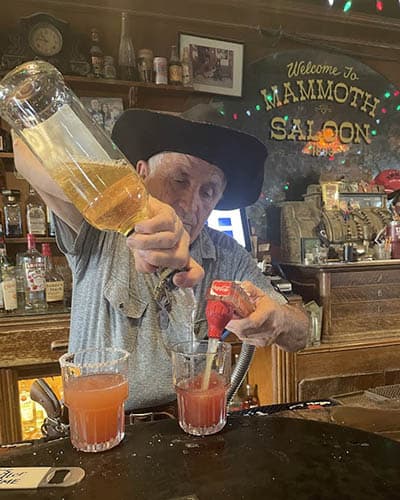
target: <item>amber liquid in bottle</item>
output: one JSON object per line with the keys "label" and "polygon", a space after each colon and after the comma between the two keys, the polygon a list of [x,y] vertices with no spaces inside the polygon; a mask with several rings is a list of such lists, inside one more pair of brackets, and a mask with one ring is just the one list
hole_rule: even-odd
{"label": "amber liquid in bottle", "polygon": [[[81,162],[79,167],[73,163],[67,164],[65,168],[55,169],[52,173],[53,177],[76,207],[84,216],[89,223],[101,230],[113,230],[126,235],[131,233],[136,223],[148,217],[147,208],[148,194],[143,182],[131,165],[120,160],[113,163],[102,164],[98,163]],[[80,184],[83,190],[78,189]]]}

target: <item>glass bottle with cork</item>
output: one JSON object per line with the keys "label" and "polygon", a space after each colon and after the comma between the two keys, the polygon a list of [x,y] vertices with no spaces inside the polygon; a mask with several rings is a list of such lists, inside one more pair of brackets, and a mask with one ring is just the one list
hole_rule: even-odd
{"label": "glass bottle with cork", "polygon": [[121,31],[119,49],[118,60],[119,72],[119,76],[122,80],[126,80],[131,81],[135,80],[136,72],[136,66],[135,53],[133,43],[131,37],[129,33],[129,20],[127,12],[122,12],[121,17]]}
{"label": "glass bottle with cork", "polygon": [[44,204],[37,193],[36,193],[31,186],[29,189],[29,195],[26,202],[26,210],[27,232],[39,236],[46,236],[46,209]]}
{"label": "glass bottle with cork", "polygon": [[64,302],[64,280],[60,273],[58,273],[54,264],[51,250],[50,243],[42,243],[42,254],[45,260],[45,270],[46,292],[45,290],[46,301],[49,306],[63,306]]}
{"label": "glass bottle with cork", "polygon": [[21,207],[19,202],[20,194],[20,190],[2,190],[2,193],[5,199],[3,208],[4,214],[5,236],[10,238],[19,237],[23,236],[22,223]]}
{"label": "glass bottle with cork", "polygon": [[33,310],[36,312],[43,312],[47,310],[47,305],[45,295],[45,259],[36,248],[36,243],[35,236],[29,233],[28,232],[27,239],[28,248],[25,253],[21,254],[19,258],[24,271],[25,293],[25,310]]}
{"label": "glass bottle with cork", "polygon": [[169,84],[174,85],[182,85],[182,64],[179,58],[178,53],[177,46],[172,44],[171,49],[170,58],[168,62],[168,68]]}

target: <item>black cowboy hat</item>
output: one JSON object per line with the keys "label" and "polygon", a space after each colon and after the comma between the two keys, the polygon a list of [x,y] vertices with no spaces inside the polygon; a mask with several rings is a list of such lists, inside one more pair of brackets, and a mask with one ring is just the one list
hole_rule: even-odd
{"label": "black cowboy hat", "polygon": [[219,114],[214,106],[201,104],[196,106],[179,116],[158,112],[139,109],[130,109],[125,111],[116,122],[112,134],[112,139],[134,166],[140,160],[148,160],[151,156],[163,152],[174,152],[186,154],[200,158],[220,168],[225,174],[227,181],[227,186],[223,196],[216,208],[226,210],[244,207],[252,204],[259,198],[264,178],[264,165],[267,155],[267,149],[257,138],[246,133],[216,124]]}

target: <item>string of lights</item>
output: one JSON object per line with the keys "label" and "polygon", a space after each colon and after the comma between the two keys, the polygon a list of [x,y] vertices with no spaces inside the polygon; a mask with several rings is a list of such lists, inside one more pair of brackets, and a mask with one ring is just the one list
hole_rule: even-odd
{"label": "string of lights", "polygon": [[[375,9],[378,13],[381,12],[383,13],[385,8],[385,3],[389,4],[389,2],[393,2],[397,4],[400,9],[400,0],[369,0],[371,4],[371,7]],[[328,4],[331,8],[335,5],[342,5],[342,8],[345,13],[350,11],[353,6],[353,0],[328,0]],[[363,2],[367,2],[367,0],[362,0]]]}

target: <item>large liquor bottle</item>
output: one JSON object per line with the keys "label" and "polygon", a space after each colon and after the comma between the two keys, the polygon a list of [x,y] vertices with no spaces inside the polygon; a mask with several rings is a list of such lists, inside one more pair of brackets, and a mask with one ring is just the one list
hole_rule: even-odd
{"label": "large liquor bottle", "polygon": [[142,180],[133,167],[104,131],[97,125],[78,99],[65,84],[61,73],[53,66],[43,61],[31,61],[15,68],[0,81],[0,115],[8,121],[18,135],[36,155],[47,172],[59,185],[66,195],[91,225],[102,230],[113,230],[126,235],[131,233],[136,223],[148,217],[147,207],[148,193]]}
{"label": "large liquor bottle", "polygon": [[47,311],[47,305],[45,297],[45,290],[46,286],[45,277],[45,259],[36,248],[35,236],[29,233],[27,234],[28,250],[20,256],[20,261],[23,267],[24,272],[25,290],[25,309],[32,310],[39,312]]}
{"label": "large liquor bottle", "polygon": [[29,188],[29,195],[26,204],[26,216],[28,233],[40,236],[46,236],[46,209],[44,204],[33,188]]}
{"label": "large liquor bottle", "polygon": [[121,32],[119,50],[118,60],[119,72],[119,77],[123,80],[135,80],[136,72],[136,65],[134,48],[132,40],[129,34],[129,24],[128,15],[126,12],[122,12],[121,19]]}
{"label": "large liquor bottle", "polygon": [[45,260],[45,265],[46,297],[46,301],[48,305],[57,306],[62,306],[64,302],[64,280],[60,273],[58,273],[54,265],[53,260],[50,244],[48,243],[42,243],[42,254]]}

